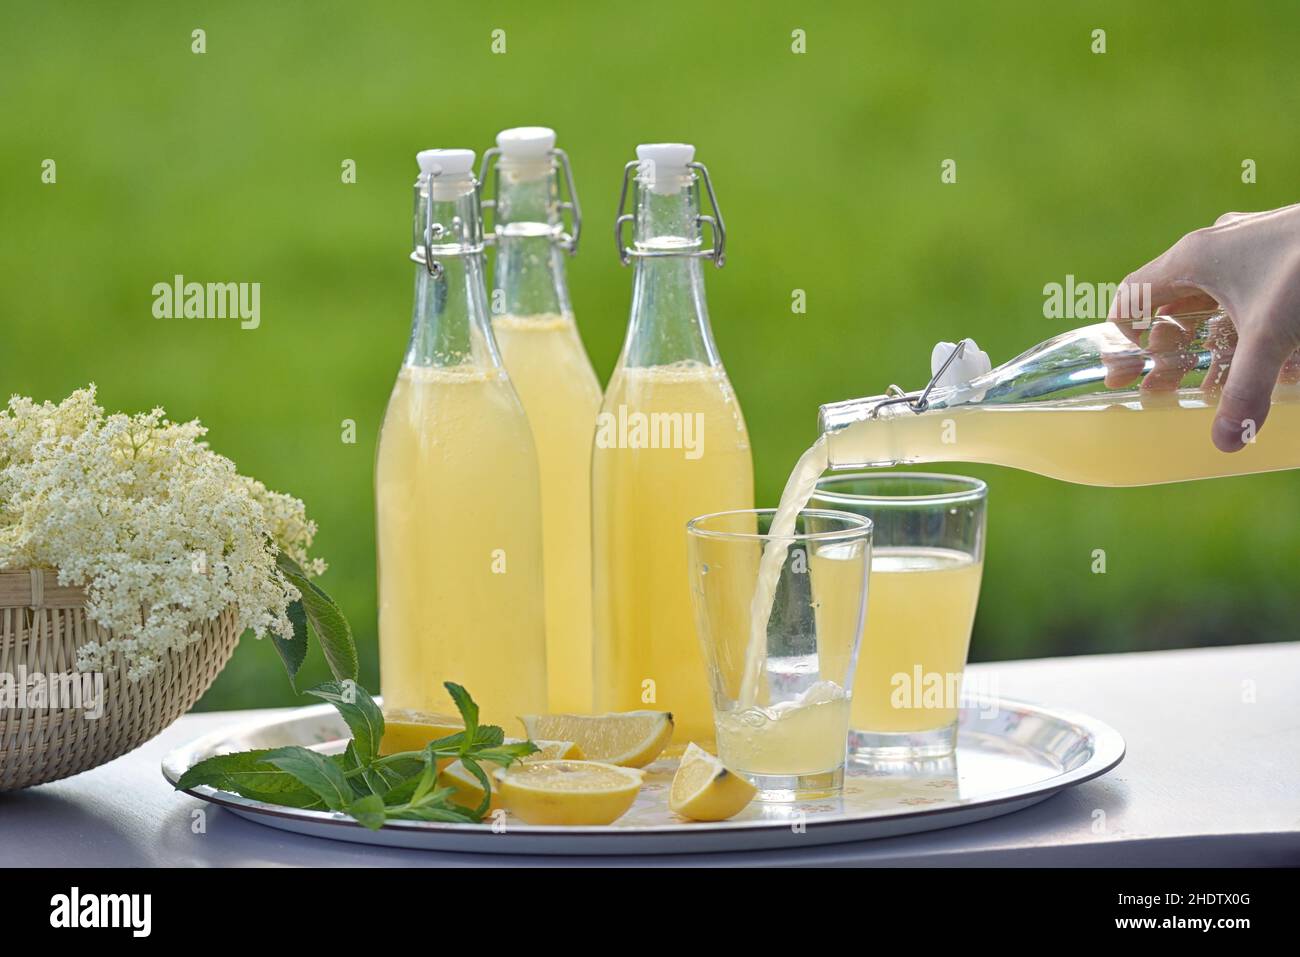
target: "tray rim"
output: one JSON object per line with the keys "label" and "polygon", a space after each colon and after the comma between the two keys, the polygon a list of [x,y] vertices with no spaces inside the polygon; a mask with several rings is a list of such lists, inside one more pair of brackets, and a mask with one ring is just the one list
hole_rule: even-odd
{"label": "tray rim", "polygon": [[[1087,714],[1069,709],[1044,707],[1017,699],[987,696],[971,696],[961,707],[978,711],[995,702],[999,708],[1031,713],[1082,728],[1094,740],[1093,754],[1084,763],[1044,781],[1009,788],[975,800],[913,810],[806,820],[806,830],[823,833],[847,827],[856,829],[872,822],[899,822],[914,819],[938,820],[948,816],[963,816],[1002,805],[1036,803],[1064,789],[1092,780],[1114,769],[1126,756],[1126,741],[1113,727]],[[179,791],[254,821],[261,817],[279,818],[303,826],[329,825],[340,829],[337,839],[382,846],[392,843],[376,839],[384,832],[460,837],[485,833],[485,824],[393,820],[374,832],[339,812],[283,808],[203,785]],[[602,838],[618,842],[642,840],[650,837],[700,833],[714,836],[773,833],[790,828],[788,820],[747,821],[694,822],[616,827],[608,825],[563,826],[514,824],[509,832],[517,837],[546,840]],[[173,788],[183,771],[176,770],[183,761],[187,770],[195,753],[233,736],[297,720],[335,713],[332,704],[301,707],[284,714],[229,724],[168,752],[160,764],[161,775]]]}

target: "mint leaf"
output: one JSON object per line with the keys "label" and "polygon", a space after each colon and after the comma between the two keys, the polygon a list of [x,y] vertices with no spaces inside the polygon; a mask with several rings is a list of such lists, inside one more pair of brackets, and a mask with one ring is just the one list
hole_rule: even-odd
{"label": "mint leaf", "polygon": [[450,823],[479,823],[482,818],[473,816],[470,811],[450,805],[444,806],[427,806],[406,809],[395,812],[390,811],[390,816],[395,819],[407,819],[431,821]]}
{"label": "mint leaf", "polygon": [[477,732],[479,711],[478,707],[464,687],[453,682],[444,682],[444,686],[453,700],[465,724],[464,736],[466,741],[473,741]]}
{"label": "mint leaf", "polygon": [[336,603],[318,586],[309,580],[301,566],[283,551],[277,553],[277,566],[282,573],[300,592],[304,611],[311,628],[316,634],[327,662],[336,679],[356,679],[358,672],[358,658],[350,625]]}
{"label": "mint leaf", "polygon": [[419,777],[409,777],[390,788],[383,796],[384,804],[391,806],[404,805],[409,803],[419,783]]}
{"label": "mint leaf", "polygon": [[326,807],[332,810],[342,810],[352,802],[354,796],[351,785],[338,764],[318,752],[303,747],[291,746],[272,750],[265,755],[264,760],[294,777],[319,797]]}
{"label": "mint leaf", "polygon": [[416,752],[389,756],[380,759],[372,764],[372,768],[382,773],[391,786],[416,778],[424,768],[425,764],[424,752]]}
{"label": "mint leaf", "polygon": [[437,763],[431,754],[426,757],[426,763],[410,799],[410,803],[416,803],[420,801],[434,789],[436,781]]}
{"label": "mint leaf", "polygon": [[491,725],[485,725],[477,728],[473,740],[474,749],[499,746],[504,742],[504,731],[499,726]]}
{"label": "mint leaf", "polygon": [[204,785],[267,803],[293,807],[307,808],[324,806],[321,799],[292,775],[267,762],[266,757],[272,753],[270,748],[215,756],[195,764],[182,775],[175,786],[178,790],[189,790]]}
{"label": "mint leaf", "polygon": [[420,803],[412,802],[407,805],[388,808],[389,818],[423,820],[456,823],[476,823],[481,819],[469,810],[450,804],[448,799],[452,792],[451,788],[443,788],[433,792]]}
{"label": "mint leaf", "polygon": [[525,756],[536,753],[539,749],[531,741],[527,741],[484,748],[474,753],[474,758],[479,761],[486,761],[506,766]]}
{"label": "mint leaf", "polygon": [[381,797],[389,791],[393,783],[399,783],[404,777],[378,765],[363,763],[358,756],[354,741],[349,741],[343,754],[336,757],[350,783],[355,797],[361,797],[373,794]]}
{"label": "mint leaf", "polygon": [[353,680],[326,682],[304,693],[333,704],[351,731],[356,753],[362,766],[370,765],[376,755],[384,732],[384,719],[381,710],[370,695]]}
{"label": "mint leaf", "polygon": [[286,639],[275,633],[271,634],[272,642],[281,658],[289,678],[291,687],[296,691],[295,679],[306,657],[308,641],[308,627],[305,612],[301,601],[295,601],[288,606],[287,615],[293,629],[292,638]]}
{"label": "mint leaf", "polygon": [[387,809],[382,798],[376,795],[372,794],[357,799],[347,806],[346,812],[367,828],[374,830],[380,829],[386,822],[388,815]]}
{"label": "mint leaf", "polygon": [[474,776],[479,782],[484,794],[474,812],[476,819],[481,819],[488,809],[490,805],[492,789],[492,784],[487,774],[474,758],[467,755],[461,759],[462,763]]}

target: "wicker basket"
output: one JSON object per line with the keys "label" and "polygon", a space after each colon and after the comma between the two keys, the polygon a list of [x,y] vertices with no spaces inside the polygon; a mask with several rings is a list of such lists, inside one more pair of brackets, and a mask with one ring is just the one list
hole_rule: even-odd
{"label": "wicker basket", "polygon": [[[178,652],[169,652],[154,673],[138,681],[129,681],[121,659],[103,673],[102,715],[90,720],[84,708],[39,707],[11,708],[0,705],[0,793],[67,777],[107,762],[145,743],[186,712],[212,683],[232,655],[238,639],[233,609],[228,609],[214,621],[204,624],[201,639]],[[40,570],[0,571],[0,675],[8,675],[16,687],[21,674],[64,675],[74,672],[77,649],[91,640],[106,640],[111,634],[86,618],[84,592],[79,588],[57,586],[57,574]]]}

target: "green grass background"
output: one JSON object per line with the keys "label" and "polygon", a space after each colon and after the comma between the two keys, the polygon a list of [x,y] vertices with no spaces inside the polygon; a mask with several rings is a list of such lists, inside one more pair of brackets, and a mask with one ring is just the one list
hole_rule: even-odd
{"label": "green grass background", "polygon": [[[272,487],[302,496],[321,528],[317,549],[332,565],[323,583],[347,610],[361,642],[364,683],[377,685],[372,479],[376,429],[406,341],[410,313],[409,210],[415,151],[432,146],[485,148],[506,125],[551,124],[572,156],[589,228],[569,275],[580,327],[599,375],[609,376],[627,321],[631,274],[618,266],[610,238],[622,167],[639,141],[690,140],[712,171],[729,229],[729,265],[707,275],[715,336],[745,411],[754,445],[759,503],[773,505],[790,465],[813,438],[818,403],[923,383],[933,342],[972,335],[998,362],[1072,324],[1043,318],[1043,285],[1066,277],[1111,282],[1225,210],[1269,208],[1297,201],[1300,13],[1293,3],[709,3],[660,0],[652,4],[38,3],[13,1],[0,12],[0,392],[56,399],[93,379],[110,410],[165,406],[175,418],[201,417],[214,447]],[[972,657],[986,659],[1294,639],[1300,475],[1281,474],[1131,490],[1080,488],[998,468],[969,466],[991,484],[988,562]],[[193,280],[262,282],[262,328],[242,332],[234,322],[153,319],[151,287],[178,272]],[[224,709],[293,701],[271,644],[247,638],[201,706]],[[57,185],[40,183],[43,159],[57,160]],[[791,315],[794,288],[807,290],[807,315]],[[957,160],[957,184],[940,183],[940,163]],[[1093,549],[1107,550],[1107,574],[1091,573]],[[1091,30],[1107,31],[1107,53],[1091,53]],[[491,30],[506,30],[507,53],[491,53]],[[340,183],[342,160],[356,160],[357,183]],[[193,29],[207,30],[207,53],[191,53]],[[1258,183],[1241,183],[1244,158],[1258,163]],[[806,30],[807,53],[791,53],[793,29]],[[357,421],[358,442],[342,443],[342,420]]]}

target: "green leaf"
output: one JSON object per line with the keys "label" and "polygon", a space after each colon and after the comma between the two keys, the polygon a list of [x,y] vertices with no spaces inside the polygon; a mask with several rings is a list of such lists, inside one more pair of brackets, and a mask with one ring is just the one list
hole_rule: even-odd
{"label": "green leaf", "polygon": [[436,783],[436,774],[437,762],[431,755],[427,757],[425,766],[418,780],[414,791],[410,799],[410,803],[418,803],[427,795],[432,792]]}
{"label": "green leaf", "polygon": [[357,799],[347,806],[346,812],[367,828],[377,830],[383,827],[388,817],[388,811],[381,797],[372,794]]}
{"label": "green leaf", "polygon": [[341,810],[351,804],[354,796],[351,785],[339,765],[322,754],[303,747],[292,746],[275,749],[265,754],[264,760],[294,777],[319,797],[330,810]]}
{"label": "green leaf", "polygon": [[405,805],[409,803],[421,779],[417,776],[407,778],[391,787],[383,796],[385,804],[391,806]]}
{"label": "green leaf", "polygon": [[473,740],[474,749],[500,746],[504,741],[504,731],[499,726],[491,725],[486,725],[478,727]]}
{"label": "green leaf", "polygon": [[[446,803],[446,796],[440,799],[444,803],[428,803],[396,809],[389,808],[389,817],[395,819],[406,819],[436,821],[454,823],[478,823],[480,818],[474,816],[471,811]],[[448,795],[451,789],[443,789]]]}
{"label": "green leaf", "polygon": [[479,711],[478,707],[464,687],[453,682],[444,682],[444,686],[453,700],[464,722],[465,729],[463,733],[468,741],[473,741],[477,731]]}
{"label": "green leaf", "polygon": [[349,780],[355,797],[361,797],[373,794],[383,796],[391,788],[387,778],[377,766],[363,763],[357,755],[354,741],[349,740],[343,754],[335,757],[337,761]]}
{"label": "green leaf", "polygon": [[194,765],[183,774],[175,786],[178,790],[188,790],[204,785],[267,803],[306,808],[323,806],[321,799],[292,775],[267,762],[266,757],[272,753],[270,748],[211,757]]}
{"label": "green leaf", "polygon": [[277,553],[277,567],[300,592],[304,611],[312,630],[316,634],[327,662],[335,678],[339,680],[358,678],[358,659],[354,640],[349,623],[337,605],[321,588],[311,581],[298,563],[282,551]]}
{"label": "green leaf", "polygon": [[353,680],[327,682],[305,692],[333,705],[351,730],[356,752],[361,766],[368,766],[376,756],[384,731],[384,719],[381,710],[370,695]]}
{"label": "green leaf", "polygon": [[475,752],[473,756],[477,761],[486,761],[506,766],[525,756],[536,753],[539,749],[531,741],[527,741],[484,748]]}
{"label": "green leaf", "polygon": [[480,821],[489,808],[491,799],[492,783],[487,774],[475,759],[467,755],[461,759],[463,764],[474,776],[479,782],[484,794],[479,804],[473,812],[476,818]]}
{"label": "green leaf", "polygon": [[412,778],[417,778],[425,766],[424,752],[416,752],[413,756],[395,755],[378,760],[371,766],[375,769],[381,771],[392,786]]}
{"label": "green leaf", "polygon": [[304,609],[301,601],[295,601],[288,606],[287,613],[293,629],[292,639],[286,639],[275,633],[271,634],[272,642],[281,658],[289,678],[291,687],[296,691],[295,679],[306,657],[308,641],[308,625]]}

